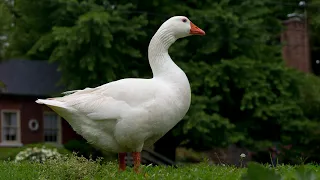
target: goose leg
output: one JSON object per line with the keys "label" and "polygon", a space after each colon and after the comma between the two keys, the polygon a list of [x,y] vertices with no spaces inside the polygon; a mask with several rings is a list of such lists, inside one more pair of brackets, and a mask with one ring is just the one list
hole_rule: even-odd
{"label": "goose leg", "polygon": [[125,161],[126,153],[118,153],[119,168],[120,171],[124,171],[126,168],[126,162]]}
{"label": "goose leg", "polygon": [[134,162],[134,171],[137,173],[139,173],[139,170],[141,162],[141,153],[139,152],[133,152],[132,154]]}

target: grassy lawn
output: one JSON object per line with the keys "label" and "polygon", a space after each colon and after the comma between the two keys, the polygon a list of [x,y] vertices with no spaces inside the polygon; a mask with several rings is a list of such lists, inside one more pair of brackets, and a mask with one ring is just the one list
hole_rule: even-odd
{"label": "grassy lawn", "polygon": [[[300,174],[295,170],[299,167],[289,166],[279,166],[275,168],[263,168],[259,170],[259,168],[249,166],[249,169],[224,166],[217,166],[204,163],[192,165],[185,165],[177,168],[161,166],[143,166],[141,173],[137,175],[130,168],[125,172],[118,174],[116,162],[111,162],[107,164],[100,164],[97,162],[71,156],[60,160],[50,160],[43,164],[37,163],[31,163],[25,162],[21,163],[17,163],[10,161],[0,161],[0,179],[10,180],[29,179],[66,179],[70,180],[77,179],[126,179],[130,180],[137,179],[162,179],[182,180],[189,179],[195,180],[197,179],[232,180],[243,179],[240,177],[248,172],[249,176],[244,179],[251,180],[255,179],[260,180],[279,180],[273,172],[274,171],[283,177],[284,180],[293,180],[300,175],[300,176],[304,176],[298,180],[317,180],[320,175],[320,167],[312,165],[305,165]],[[314,170],[313,174],[305,170]],[[312,176],[316,176],[313,179]]]}

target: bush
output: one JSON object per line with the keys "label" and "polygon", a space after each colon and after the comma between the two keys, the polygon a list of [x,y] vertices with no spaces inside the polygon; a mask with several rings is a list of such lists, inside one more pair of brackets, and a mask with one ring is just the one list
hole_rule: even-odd
{"label": "bush", "polygon": [[22,147],[6,148],[7,147],[1,148],[0,149],[0,160],[14,160],[17,155],[20,151],[23,151],[28,148],[35,148],[33,147],[42,148],[43,146],[46,148],[54,149],[56,148],[58,153],[63,154],[70,154],[70,151],[66,150],[65,148],[56,146],[51,144],[43,143],[38,143],[36,144],[29,144]]}
{"label": "bush", "polygon": [[[180,145],[197,150],[205,150],[214,147],[226,147],[231,144],[235,144],[241,147],[245,147],[256,152],[262,151],[266,152],[266,159],[269,159],[268,149],[276,144],[283,146],[290,145],[299,152],[305,152],[311,156],[317,155],[319,140],[320,128],[320,124],[318,112],[320,111],[320,82],[319,78],[313,75],[309,75],[287,67],[282,63],[278,62],[260,61],[243,57],[241,57],[231,60],[224,60],[215,65],[208,66],[204,63],[200,63],[192,62],[192,69],[188,69],[187,75],[192,83],[192,104],[188,113],[183,120],[173,130],[176,139],[180,140]],[[202,76],[201,80],[197,77]]]}
{"label": "bush", "polygon": [[42,146],[42,148],[35,147],[31,148],[26,148],[25,150],[21,151],[17,154],[15,158],[15,162],[26,161],[43,162],[49,159],[54,158],[60,158],[61,156],[60,152],[59,154],[56,148],[55,149],[47,148],[44,146]]}
{"label": "bush", "polygon": [[[180,129],[174,128],[182,135],[181,139],[188,139],[183,142],[186,147],[196,148],[200,150],[226,146],[233,143],[238,143],[238,145],[248,147],[255,150],[268,148],[275,142],[284,140],[284,135],[291,133],[293,129],[299,126],[298,122],[305,122],[306,118],[303,116],[303,112],[298,103],[301,99],[300,86],[300,80],[304,75],[287,67],[283,64],[278,62],[263,62],[243,57],[231,60],[224,60],[220,63],[209,67],[195,66],[189,73],[192,84],[193,94],[193,102],[188,114],[180,124],[182,124]],[[197,71],[204,70],[206,75],[201,82],[197,82]],[[285,139],[287,141],[292,141],[292,139]],[[287,126],[293,127],[288,130]],[[300,140],[302,137],[296,137]]]}
{"label": "bush", "polygon": [[[301,95],[301,99],[298,105],[301,107],[304,117],[308,120],[304,121],[300,121],[292,130],[292,133],[288,135],[294,140],[292,144],[292,148],[288,149],[281,149],[283,153],[281,155],[285,162],[294,164],[298,163],[302,161],[309,162],[320,162],[320,154],[318,153],[320,150],[320,120],[319,116],[320,106],[320,78],[312,74],[305,74],[301,80],[300,89]],[[300,141],[297,141],[297,136],[305,138],[300,138]],[[288,126],[287,128],[291,128],[293,127]]]}
{"label": "bush", "polygon": [[28,144],[23,147],[23,149],[36,147],[40,148],[44,146],[46,148],[54,149],[56,148],[59,153],[62,154],[71,154],[71,152],[63,147],[63,146],[51,144],[45,143],[39,143],[35,144]]}
{"label": "bush", "polygon": [[103,156],[101,152],[93,147],[84,140],[72,140],[63,145],[68,150],[74,152],[79,156],[83,156],[87,158],[91,157],[90,156],[94,159],[98,157],[102,157]]}
{"label": "bush", "polygon": [[65,150],[66,149],[77,154],[77,156],[82,156],[88,159],[94,159],[94,160],[98,158],[103,157],[104,160],[110,160],[115,158],[114,154],[110,153],[104,153],[91,145],[84,140],[72,140],[64,144]]}

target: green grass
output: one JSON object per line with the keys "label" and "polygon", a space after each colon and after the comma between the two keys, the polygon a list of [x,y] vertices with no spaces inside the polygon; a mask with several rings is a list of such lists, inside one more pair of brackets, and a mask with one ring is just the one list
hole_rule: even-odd
{"label": "green grass", "polygon": [[[118,173],[116,162],[112,162],[100,165],[101,163],[74,156],[69,156],[59,160],[51,160],[43,164],[37,163],[21,162],[23,163],[15,163],[11,161],[0,161],[0,179],[13,179],[17,180],[22,179],[66,179],[70,180],[77,179],[126,179],[130,180],[137,179],[148,179],[152,180],[157,179],[161,180],[165,179],[180,180],[190,179],[195,180],[199,179],[228,180],[233,180],[242,179],[241,177],[249,171],[249,176],[245,179],[250,180],[256,179],[261,180],[279,180],[272,175],[273,171],[277,172],[285,180],[294,180],[297,175],[298,166],[280,166],[274,168],[252,164],[249,166],[249,170],[245,168],[239,168],[228,166],[222,166],[210,165],[206,163],[202,163],[193,165],[185,165],[177,168],[161,166],[142,166],[141,173],[137,175],[129,167],[126,172]],[[312,165],[304,165],[305,170],[300,171],[300,175],[308,174],[307,170],[314,170],[312,175],[320,177],[320,167]],[[312,178],[303,178],[300,180],[312,180]]]}

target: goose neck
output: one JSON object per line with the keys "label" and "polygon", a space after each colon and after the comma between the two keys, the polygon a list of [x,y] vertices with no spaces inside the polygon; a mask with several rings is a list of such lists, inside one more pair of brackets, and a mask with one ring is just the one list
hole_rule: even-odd
{"label": "goose neck", "polygon": [[176,39],[172,33],[166,29],[159,29],[155,35],[153,37],[150,42],[148,50],[148,55],[149,61],[153,74],[154,78],[156,76],[160,76],[164,74],[176,66],[169,55],[168,50],[171,45],[176,41]]}

